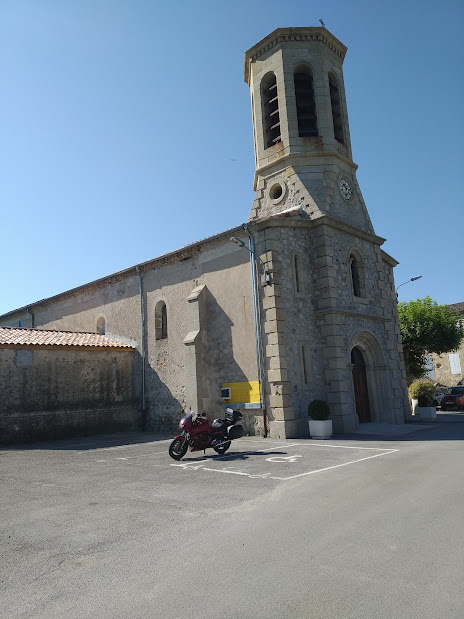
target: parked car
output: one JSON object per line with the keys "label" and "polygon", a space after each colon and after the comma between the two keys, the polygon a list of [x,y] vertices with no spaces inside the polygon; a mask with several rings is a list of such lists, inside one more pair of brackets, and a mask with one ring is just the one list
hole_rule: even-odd
{"label": "parked car", "polygon": [[436,406],[441,406],[441,403],[444,396],[444,393],[440,392],[441,391],[436,391],[434,397],[433,406],[438,407]]}
{"label": "parked car", "polygon": [[442,411],[454,409],[464,409],[464,386],[456,386],[448,389],[445,393],[443,398],[441,402],[441,409]]}

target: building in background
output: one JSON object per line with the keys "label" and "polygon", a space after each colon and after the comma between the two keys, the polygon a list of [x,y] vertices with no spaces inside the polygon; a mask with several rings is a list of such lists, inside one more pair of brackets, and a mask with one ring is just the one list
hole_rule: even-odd
{"label": "building in background", "polygon": [[277,29],[245,53],[245,79],[251,90],[256,171],[254,181],[255,197],[247,223],[155,259],[1,316],[0,324],[75,331],[95,331],[136,347],[136,376],[139,427],[157,430],[175,428],[182,411],[191,407],[216,417],[227,404],[243,410],[248,432],[283,438],[308,436],[307,406],[315,398],[329,402],[335,432],[350,432],[363,422],[403,423],[409,407],[393,276],[396,261],[381,249],[384,240],[375,233],[356,178],[357,165],[353,162],[342,66],[347,48],[323,27]]}
{"label": "building in background", "polygon": [[[464,384],[464,342],[462,342],[458,350],[440,355],[431,355],[434,372],[433,378],[435,382],[448,387],[455,386],[459,384]],[[457,320],[464,321],[464,302],[460,302],[448,306],[451,313],[456,315]]]}

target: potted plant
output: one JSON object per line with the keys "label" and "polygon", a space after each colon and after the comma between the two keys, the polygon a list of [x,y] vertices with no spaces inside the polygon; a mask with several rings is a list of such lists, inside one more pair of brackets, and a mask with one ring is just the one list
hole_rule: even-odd
{"label": "potted plant", "polygon": [[[418,413],[421,419],[436,419],[436,407],[433,406],[435,391],[435,387],[431,382],[424,380],[419,380],[412,383],[409,388],[409,394],[412,401],[413,409],[416,416]],[[416,406],[414,406],[414,400],[418,400]]]}
{"label": "potted plant", "polygon": [[330,411],[328,404],[322,400],[313,400],[308,406],[309,430],[311,438],[318,439],[327,439],[332,437],[332,420],[329,419]]}

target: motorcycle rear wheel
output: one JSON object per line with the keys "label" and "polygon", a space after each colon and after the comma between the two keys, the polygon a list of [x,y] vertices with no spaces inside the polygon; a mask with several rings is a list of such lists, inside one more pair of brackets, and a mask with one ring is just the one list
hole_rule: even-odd
{"label": "motorcycle rear wheel", "polygon": [[176,460],[180,460],[186,453],[188,448],[188,444],[187,440],[183,440],[176,437],[171,443],[169,447],[169,454],[172,458]]}
{"label": "motorcycle rear wheel", "polygon": [[214,450],[219,454],[224,454],[229,448],[231,444],[231,441],[229,441],[217,447],[214,447]]}

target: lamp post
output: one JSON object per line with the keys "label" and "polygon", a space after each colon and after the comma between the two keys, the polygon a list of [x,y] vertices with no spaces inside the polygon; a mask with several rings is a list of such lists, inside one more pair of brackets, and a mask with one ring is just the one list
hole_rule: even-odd
{"label": "lamp post", "polygon": [[409,280],[400,284],[396,290],[396,296],[398,300],[398,292],[399,288],[405,284],[415,281],[423,277],[421,276],[423,275],[419,275],[413,277]]}
{"label": "lamp post", "polygon": [[[231,237],[230,241],[235,243],[240,247],[248,249],[250,256],[250,261],[252,284],[253,309],[256,349],[260,397],[260,402],[263,412],[263,417],[264,435],[266,438],[268,432],[267,425],[267,418],[265,406],[263,399],[263,362],[262,345],[260,321],[258,295],[258,287],[256,269],[256,264],[254,243],[254,239],[246,224],[242,225],[249,236],[249,243],[247,247],[244,241],[237,237]],[[269,273],[266,273],[266,283],[271,283]]]}

